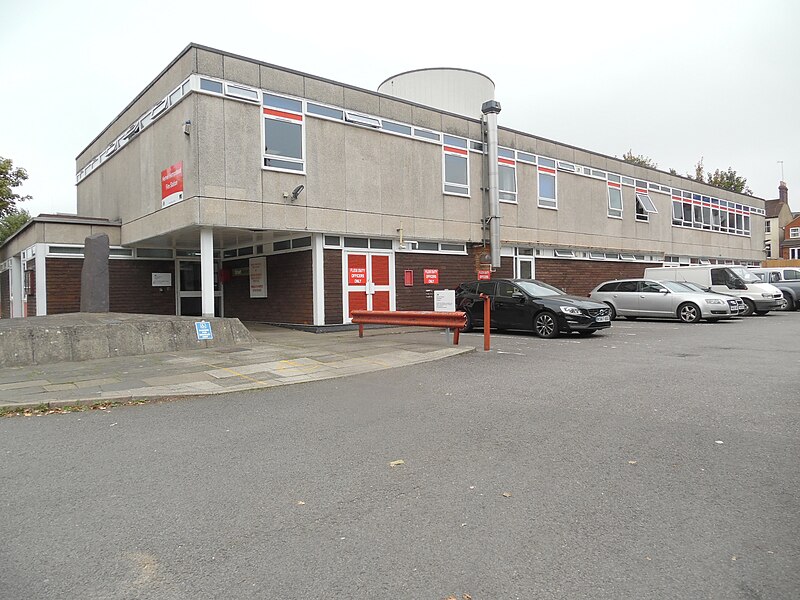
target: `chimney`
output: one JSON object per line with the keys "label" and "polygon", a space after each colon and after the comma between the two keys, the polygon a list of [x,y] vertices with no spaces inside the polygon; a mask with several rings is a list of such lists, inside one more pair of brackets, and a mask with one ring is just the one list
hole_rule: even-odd
{"label": "chimney", "polygon": [[780,184],[778,188],[779,192],[779,200],[788,203],[788,187],[784,181],[780,181]]}

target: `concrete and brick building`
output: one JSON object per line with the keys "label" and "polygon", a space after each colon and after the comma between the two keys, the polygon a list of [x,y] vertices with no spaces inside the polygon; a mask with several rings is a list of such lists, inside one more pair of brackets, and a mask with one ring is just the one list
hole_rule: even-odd
{"label": "concrete and brick building", "polygon": [[108,233],[111,245],[111,310],[227,316],[320,326],[346,323],[353,308],[432,309],[432,291],[480,277],[536,277],[573,293],[585,294],[602,279],[641,275],[646,266],[666,264],[758,264],[764,259],[765,201],[498,125],[502,114],[491,80],[476,72],[453,69],[432,69],[399,74],[386,80],[376,92],[193,44],[180,53],[77,157],[77,216],[41,215],[0,248],[0,300],[3,317],[76,310],[83,239],[93,233]]}

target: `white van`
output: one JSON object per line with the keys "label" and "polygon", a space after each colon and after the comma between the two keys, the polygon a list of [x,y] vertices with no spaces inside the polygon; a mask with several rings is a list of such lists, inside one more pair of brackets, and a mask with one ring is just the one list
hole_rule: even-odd
{"label": "white van", "polygon": [[747,307],[744,317],[754,314],[764,315],[771,310],[779,309],[783,302],[783,293],[773,285],[761,282],[757,276],[741,266],[709,265],[699,265],[696,266],[646,268],[643,277],[660,280],[689,281],[708,288],[715,292],[735,295],[742,298]]}

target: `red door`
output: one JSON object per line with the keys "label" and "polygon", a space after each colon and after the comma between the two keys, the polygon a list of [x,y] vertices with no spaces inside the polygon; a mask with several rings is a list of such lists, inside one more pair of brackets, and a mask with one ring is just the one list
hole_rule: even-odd
{"label": "red door", "polygon": [[390,255],[386,254],[369,254],[347,253],[345,258],[346,264],[344,278],[346,304],[345,309],[346,321],[350,320],[352,310],[391,310],[392,300],[392,291]]}

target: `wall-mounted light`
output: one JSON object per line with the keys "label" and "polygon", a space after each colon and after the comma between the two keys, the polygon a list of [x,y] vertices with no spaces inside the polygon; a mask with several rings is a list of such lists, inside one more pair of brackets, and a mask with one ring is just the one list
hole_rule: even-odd
{"label": "wall-mounted light", "polygon": [[191,121],[192,120],[186,120],[183,125],[183,133],[186,135],[190,135]]}
{"label": "wall-mounted light", "polygon": [[292,201],[293,201],[297,200],[300,194],[304,189],[304,185],[298,185],[291,193],[291,197]]}

